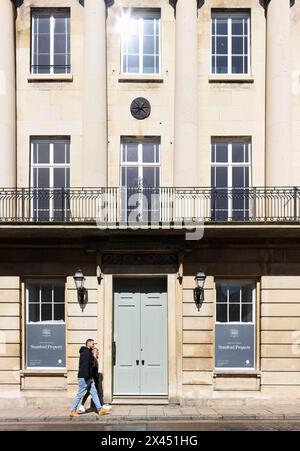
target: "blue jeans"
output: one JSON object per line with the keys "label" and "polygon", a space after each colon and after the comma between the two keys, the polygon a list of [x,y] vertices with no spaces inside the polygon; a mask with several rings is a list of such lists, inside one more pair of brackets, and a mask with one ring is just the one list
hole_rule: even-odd
{"label": "blue jeans", "polygon": [[71,407],[71,411],[75,411],[77,407],[85,393],[86,393],[88,389],[90,393],[93,401],[97,410],[99,410],[102,408],[95,385],[94,380],[92,379],[86,382],[87,381],[83,378],[78,378],[78,391],[76,396],[73,402]]}

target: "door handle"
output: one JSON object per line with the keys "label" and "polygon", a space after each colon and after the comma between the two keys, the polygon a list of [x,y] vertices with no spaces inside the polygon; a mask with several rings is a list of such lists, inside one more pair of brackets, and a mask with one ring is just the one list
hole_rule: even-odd
{"label": "door handle", "polygon": [[117,365],[116,364],[116,343],[114,340],[112,343],[112,356],[113,366]]}
{"label": "door handle", "polygon": [[136,364],[138,367],[139,363],[139,360],[136,360]]}
{"label": "door handle", "polygon": [[145,363],[144,359],[143,361],[142,359],[142,365],[146,364]]}

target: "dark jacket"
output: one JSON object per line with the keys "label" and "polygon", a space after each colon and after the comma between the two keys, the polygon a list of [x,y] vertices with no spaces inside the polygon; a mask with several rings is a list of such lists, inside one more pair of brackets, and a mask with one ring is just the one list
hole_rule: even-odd
{"label": "dark jacket", "polygon": [[93,355],[91,351],[88,347],[82,346],[80,349],[79,354],[80,352],[79,367],[78,378],[91,379],[93,378],[94,366],[94,359]]}

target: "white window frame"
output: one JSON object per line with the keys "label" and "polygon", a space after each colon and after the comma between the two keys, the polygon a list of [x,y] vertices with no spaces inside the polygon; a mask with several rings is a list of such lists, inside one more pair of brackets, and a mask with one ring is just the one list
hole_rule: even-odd
{"label": "white window frame", "polygon": [[[211,150],[214,144],[219,143],[227,144],[228,154],[228,162],[215,162],[211,161],[211,168],[220,167],[227,167],[227,190],[240,189],[232,186],[232,173],[234,167],[249,167],[249,185],[246,189],[251,189],[252,185],[252,147],[250,138],[238,138],[238,137],[234,139],[218,138],[213,138],[211,142]],[[232,158],[232,145],[236,142],[244,142],[245,145],[248,145],[249,162],[239,162],[233,163]],[[228,198],[228,220],[232,220],[232,214],[233,210],[232,199],[231,195]],[[251,204],[249,199],[249,215],[251,212]],[[214,189],[226,189],[224,188],[219,188],[211,186],[213,190]]]}
{"label": "white window frame", "polygon": [[[211,74],[223,76],[230,75],[238,77],[238,76],[249,75],[251,74],[251,14],[246,12],[236,12],[238,11],[230,12],[216,12],[212,11],[211,28],[211,53]],[[248,44],[247,48],[248,56],[247,61],[248,71],[240,73],[232,73],[232,19],[239,17],[247,18],[248,34]],[[213,72],[213,68],[212,57],[216,58],[217,53],[213,54],[212,40],[213,36],[213,21],[218,18],[227,19],[228,27],[228,49],[227,62],[228,72],[224,73]],[[217,36],[216,33],[217,27],[215,21],[215,36]],[[241,56],[245,57],[245,54],[241,54]],[[246,35],[241,36],[244,38]],[[214,48],[217,48],[216,44]]]}
{"label": "white window frame", "polygon": [[[127,55],[125,51],[125,42],[124,37],[125,36],[121,35],[121,74],[131,76],[138,75],[151,76],[155,75],[157,76],[161,74],[161,16],[160,11],[151,12],[151,9],[141,12],[138,11],[138,9],[133,9],[132,14],[132,20],[136,20],[138,22],[139,36],[139,72],[130,72],[125,70],[126,68],[124,64],[124,57]],[[143,23],[145,19],[152,19],[158,22],[159,41],[158,56],[159,66],[157,72],[144,72],[143,69],[144,45],[143,46],[144,34],[143,32],[144,28]],[[155,25],[153,29],[156,29]],[[128,69],[128,63],[127,66]]]}
{"label": "white window frame", "polygon": [[[29,323],[29,283],[44,284],[50,284],[50,283],[54,285],[56,283],[65,286],[65,279],[27,279],[25,283],[25,326],[27,331],[27,325],[32,323]],[[56,324],[65,326],[65,335],[66,333],[66,322],[67,308],[66,299],[64,295],[65,315],[65,321],[54,321],[56,320],[41,322],[41,296],[39,291],[40,321],[33,324],[38,324],[48,326],[46,325],[51,325]],[[41,366],[37,367],[33,367],[27,366],[27,354],[25,357],[26,369],[31,370],[39,371],[45,369],[53,370],[56,367],[43,367]],[[53,318],[54,309],[53,290],[52,293],[52,316]],[[59,370],[65,369],[67,367],[60,367]],[[26,343],[27,341],[27,333],[26,335]],[[67,349],[64,350],[67,352]],[[66,345],[67,347],[67,340]],[[67,353],[66,358],[67,360]]]}
{"label": "white window frame", "polygon": [[[71,165],[69,160],[69,163],[54,163],[54,141],[68,141],[70,147],[71,142],[69,137],[64,138],[54,137],[53,138],[33,137],[31,140],[30,165],[30,172],[31,188],[36,190],[41,189],[48,189],[46,188],[33,187],[34,173],[34,169],[38,168],[42,168],[49,169],[49,191],[56,189],[54,186],[54,168],[70,169]],[[34,163],[34,141],[45,141],[49,142],[49,163]],[[50,195],[49,202],[49,221],[53,220],[54,206],[54,197]],[[31,203],[31,218],[34,214],[34,206],[32,201]],[[66,186],[66,190],[70,189]],[[71,170],[69,175],[71,177]]]}
{"label": "white window frame", "polygon": [[[34,39],[34,34],[36,15],[40,16],[43,15],[46,17],[49,17],[50,23],[50,66],[48,74],[52,75],[56,73],[54,70],[54,60],[55,52],[54,54],[55,20],[57,15],[69,14],[65,19],[69,19],[70,29],[71,27],[71,16],[70,12],[66,11],[61,11],[56,9],[46,8],[40,9],[34,9],[32,13],[31,22],[31,74],[38,74],[41,72],[35,72],[35,66],[33,64],[34,59],[34,55],[37,54],[37,49],[35,49],[35,45],[38,41]],[[65,72],[66,74],[70,73],[71,69],[71,60],[70,65],[65,64]],[[70,31],[70,49],[69,47],[70,55],[70,60],[71,58],[71,28]],[[68,49],[67,40],[68,35],[67,32],[65,36],[66,42],[66,49]],[[36,68],[37,70],[39,66],[38,65]]]}
{"label": "white window frame", "polygon": [[[162,187],[161,186],[161,141],[160,137],[147,138],[143,139],[135,139],[123,137],[121,139],[121,153],[120,162],[121,160],[120,169],[120,182],[121,190],[128,187],[122,185],[122,168],[127,167],[138,167],[138,179],[143,181],[143,167],[149,167],[158,168],[159,172],[159,179],[160,183],[158,188]],[[158,145],[158,162],[154,163],[152,162],[148,163],[143,161],[143,145],[146,143],[152,143]],[[134,162],[124,161],[123,156],[124,146],[129,143],[134,143],[138,145],[138,161]],[[142,201],[139,208],[139,212],[142,214],[143,209],[143,205]],[[143,184],[139,187],[143,190]],[[161,218],[161,210],[159,213]]]}
{"label": "white window frame", "polygon": [[[27,279],[26,282],[26,325],[31,324],[29,321],[29,285],[32,284],[50,284],[54,286],[55,284],[60,285],[65,287],[65,283],[64,279]],[[65,309],[65,319],[63,322],[57,320],[41,321],[41,294],[39,291],[39,316],[40,318],[38,322],[34,323],[35,324],[66,324],[66,308]],[[54,316],[54,307],[55,303],[53,297],[53,290],[52,292],[52,298],[51,302],[52,308],[52,319]],[[64,298],[64,303],[56,303],[58,304],[62,304],[66,307],[66,303]]]}
{"label": "white window frame", "polygon": [[[216,281],[216,285],[223,283],[228,284],[253,284],[254,287],[252,297],[253,295],[252,322],[231,322],[229,321],[225,322],[221,322],[217,321],[217,317],[215,316],[215,321],[215,325],[219,324],[222,325],[228,324],[233,325],[254,325],[254,366],[245,368],[243,367],[238,368],[236,367],[229,367],[223,368],[214,366],[216,371],[229,372],[236,372],[242,370],[246,372],[255,370],[257,363],[256,358],[257,360],[257,314],[256,316],[257,308],[257,292],[258,294],[257,284],[256,280],[252,279],[219,279]],[[229,307],[230,303],[227,298],[227,315],[229,319]],[[242,307],[241,296],[240,299],[240,320],[241,318],[242,310],[241,305]],[[223,303],[217,303],[217,297],[216,302],[215,315],[217,314],[217,305]],[[215,360],[215,353],[214,358]]]}

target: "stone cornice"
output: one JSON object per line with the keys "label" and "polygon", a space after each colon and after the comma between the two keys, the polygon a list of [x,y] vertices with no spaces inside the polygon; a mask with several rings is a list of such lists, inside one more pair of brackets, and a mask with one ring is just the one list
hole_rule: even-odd
{"label": "stone cornice", "polygon": [[[197,1],[197,7],[200,8],[202,7],[205,2],[205,0],[194,0]],[[171,5],[174,7],[176,7],[177,0],[169,0]]]}
{"label": "stone cornice", "polygon": [[[259,2],[261,5],[262,6],[266,9],[267,9],[268,5],[269,4],[271,0],[259,0]],[[294,6],[295,2],[295,0],[290,0],[290,5],[291,7]]]}

